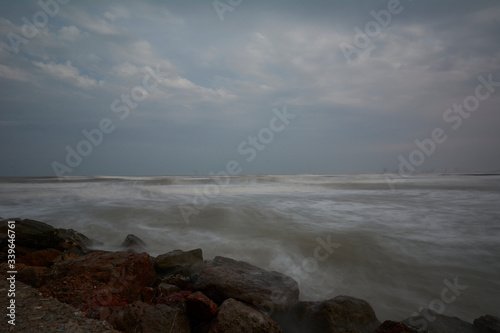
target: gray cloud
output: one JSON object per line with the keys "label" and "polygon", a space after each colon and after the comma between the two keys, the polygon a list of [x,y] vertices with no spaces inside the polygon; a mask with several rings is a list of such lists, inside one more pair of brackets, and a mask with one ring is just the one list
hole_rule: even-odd
{"label": "gray cloud", "polygon": [[[397,169],[399,155],[406,156],[416,147],[414,140],[428,139],[435,128],[443,128],[449,137],[420,168],[485,170],[500,170],[498,122],[499,86],[455,131],[443,117],[445,111],[475,92],[479,74],[500,82],[499,21],[500,5],[495,1],[455,2],[401,1],[399,12],[371,38],[371,45],[349,64],[340,46],[341,42],[355,46],[356,28],[365,31],[366,24],[375,19],[369,12],[387,10],[387,1],[355,2],[334,1],[326,2],[278,2],[246,1],[225,14],[222,22],[210,2],[71,2],[65,5],[38,30],[37,35],[18,45],[19,53],[12,48],[12,34],[23,37],[23,17],[31,20],[41,9],[36,3],[20,5],[9,1],[1,1],[0,30],[0,151],[7,161],[0,166],[0,175],[53,175],[52,161],[65,163],[66,145],[75,148],[85,137],[82,131],[96,129],[103,118],[109,118],[115,127],[70,174],[187,174],[219,171],[231,159],[245,160],[236,150],[239,144],[269,124],[273,109],[286,105],[289,112],[298,116],[250,163],[244,165],[244,173],[312,173],[379,172],[384,168]],[[140,88],[148,71],[159,67],[164,76],[159,87],[150,90],[124,120],[111,105],[126,106],[122,96]]]}

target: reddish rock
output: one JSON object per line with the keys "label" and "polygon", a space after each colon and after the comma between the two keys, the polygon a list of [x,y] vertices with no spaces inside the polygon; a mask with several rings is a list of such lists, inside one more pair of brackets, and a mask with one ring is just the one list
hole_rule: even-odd
{"label": "reddish rock", "polygon": [[418,333],[418,331],[414,330],[403,324],[402,323],[393,321],[387,320],[378,327],[374,333]]}
{"label": "reddish rock", "polygon": [[163,278],[162,281],[164,283],[176,286],[180,289],[192,289],[192,286],[190,282],[190,278],[186,276],[184,276],[180,274],[175,274],[177,275],[173,275],[166,277]]}
{"label": "reddish rock", "polygon": [[16,264],[17,273],[16,278],[18,280],[33,287],[37,288],[43,285],[47,278],[50,271],[47,267],[30,266],[26,266],[23,264]]}
{"label": "reddish rock", "polygon": [[188,296],[186,300],[187,312],[189,316],[193,321],[197,323],[211,320],[217,313],[218,307],[212,300],[202,293],[198,291]]}
{"label": "reddish rock", "polygon": [[52,266],[50,280],[43,286],[42,290],[64,302],[69,303],[85,311],[91,316],[96,316],[96,308],[123,305],[142,299],[142,294],[145,287],[150,287],[156,278],[156,274],[152,262],[146,253],[112,252],[97,251],[78,258],[57,263]]}
{"label": "reddish rock", "polygon": [[169,295],[164,297],[156,298],[155,303],[158,304],[163,304],[175,307],[184,311],[186,311],[186,307],[187,297],[193,292],[184,290]]}
{"label": "reddish rock", "polygon": [[108,322],[112,324],[115,329],[128,333],[161,333],[165,332],[186,333],[190,333],[191,331],[189,320],[185,312],[173,307],[161,304],[154,305],[154,306],[140,302],[136,302],[124,307],[114,307],[110,309],[110,313],[107,317]]}
{"label": "reddish rock", "polygon": [[223,302],[220,308],[217,316],[212,322],[208,331],[208,333],[231,333],[235,332],[242,333],[281,333],[282,331],[281,327],[268,316],[252,307],[236,300],[230,298]]}
{"label": "reddish rock", "polygon": [[144,287],[141,292],[141,297],[143,302],[147,303],[151,303],[153,302],[155,297],[156,291],[154,288],[150,287]]}
{"label": "reddish rock", "polygon": [[43,249],[45,250],[40,250],[18,258],[16,260],[17,263],[21,263],[25,264],[29,266],[48,267],[52,266],[54,260],[62,254],[62,252],[58,250],[54,249]]}

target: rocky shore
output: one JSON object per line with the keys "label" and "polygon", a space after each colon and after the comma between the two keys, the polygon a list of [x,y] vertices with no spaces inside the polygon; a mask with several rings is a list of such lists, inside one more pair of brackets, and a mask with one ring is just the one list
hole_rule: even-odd
{"label": "rocky shore", "polygon": [[[417,317],[408,318],[402,322],[390,321],[380,322],[372,308],[366,301],[348,296],[340,296],[320,302],[299,301],[299,288],[296,281],[282,273],[266,271],[247,263],[223,257],[204,260],[201,248],[188,251],[175,250],[153,258],[147,252],[147,244],[134,235],[129,235],[122,244],[122,250],[115,252],[95,250],[99,244],[73,229],[58,229],[42,222],[32,220],[10,219],[16,223],[8,225],[8,220],[0,221],[1,292],[0,305],[6,315],[13,299],[16,305],[16,326],[7,323],[9,316],[2,315],[4,321],[0,326],[8,331],[67,331],[78,332],[130,332],[223,333],[227,332],[342,333],[430,332],[439,333],[500,333],[500,318],[485,315],[469,323],[454,317],[448,317],[426,309]],[[13,270],[8,264],[9,249],[13,249],[15,243],[15,298],[5,299],[10,285],[8,272]],[[15,232],[14,244],[11,240],[9,229]]]}

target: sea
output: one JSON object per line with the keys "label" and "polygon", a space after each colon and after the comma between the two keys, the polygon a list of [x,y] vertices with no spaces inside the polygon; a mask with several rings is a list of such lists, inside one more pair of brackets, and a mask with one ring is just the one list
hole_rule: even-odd
{"label": "sea", "polygon": [[0,178],[0,216],[4,218],[27,218],[47,222],[55,227],[74,229],[102,243],[99,248],[117,250],[127,234],[135,234],[147,243],[150,254],[154,256],[177,249],[186,250],[201,248],[205,259],[223,256],[247,262],[267,270],[276,271],[289,275],[300,283],[300,300],[317,301],[345,295],[364,299],[372,305],[379,320],[402,320],[425,308],[471,322],[477,317],[487,314],[500,316],[500,174],[418,174],[414,175],[380,174],[357,175],[288,175],[115,177],[99,176]]}

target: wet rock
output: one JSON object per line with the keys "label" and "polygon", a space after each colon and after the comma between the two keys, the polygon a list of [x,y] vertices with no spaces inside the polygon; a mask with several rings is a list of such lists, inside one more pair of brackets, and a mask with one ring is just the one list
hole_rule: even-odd
{"label": "wet rock", "polygon": [[132,234],[128,234],[125,239],[120,246],[123,250],[132,250],[136,252],[147,252],[147,246],[145,242],[143,240],[136,236]]}
{"label": "wet rock", "polygon": [[48,267],[53,266],[54,260],[62,254],[62,252],[58,250],[54,249],[43,249],[45,250],[40,250],[26,255],[17,259],[16,262],[25,264],[29,266]]}
{"label": "wet rock", "polygon": [[282,331],[279,325],[268,316],[250,306],[231,298],[229,298],[222,303],[217,316],[213,321],[207,333],[231,333],[235,332],[244,333],[281,333]]}
{"label": "wet rock", "polygon": [[167,273],[174,274],[187,267],[193,265],[198,264],[203,262],[203,257],[201,249],[193,249],[195,250],[188,251],[176,250],[157,256],[155,260],[155,266],[159,273]]}
{"label": "wet rock", "polygon": [[474,332],[479,333],[500,333],[500,318],[493,316],[489,315],[485,315],[478,318],[474,320],[473,325],[476,331]]}
{"label": "wet rock", "polygon": [[16,279],[26,284],[36,288],[43,285],[47,279],[50,271],[48,267],[26,266],[23,264],[17,264],[16,266],[17,272]]}
{"label": "wet rock", "polygon": [[380,324],[370,304],[363,300],[352,297],[344,296],[338,296],[330,300],[319,302],[300,302],[288,312],[281,312],[275,313],[273,317],[283,328],[285,332],[294,333],[317,333],[321,332],[330,333],[356,332],[363,333],[372,333]]}
{"label": "wet rock", "polygon": [[209,321],[217,315],[218,307],[212,300],[202,293],[198,291],[189,295],[186,299],[187,312],[189,316],[194,323],[198,323],[206,321]]}
{"label": "wet rock", "polygon": [[292,306],[298,302],[299,291],[297,282],[291,278],[283,274],[276,272],[268,272],[245,262],[235,260],[223,257],[216,257],[213,261],[206,264],[204,269],[194,285],[194,289],[202,292],[217,303],[220,304],[229,298],[233,298],[245,302],[270,313],[277,310],[283,310]]}
{"label": "wet rock", "polygon": [[192,293],[191,291],[181,290],[183,291],[176,292],[164,297],[160,297],[155,299],[155,303],[158,304],[163,304],[178,308],[179,309],[183,311],[186,311],[187,307],[186,305],[188,296]]}
{"label": "wet rock", "polygon": [[161,304],[155,305],[151,305],[140,302],[136,302],[124,307],[113,307],[107,319],[112,324],[115,329],[128,333],[144,332],[145,333],[161,333],[165,332],[190,333],[191,331],[189,320],[186,313],[176,308]]}
{"label": "wet rock", "polygon": [[[71,229],[57,229],[45,223],[28,219],[23,220],[15,219],[16,245],[17,246],[25,247],[35,249],[47,249],[52,248],[62,251],[73,248],[80,249],[86,249],[92,246],[92,241],[84,235]],[[7,233],[8,225],[7,220],[5,220],[0,222],[0,233]]]}
{"label": "wet rock", "polygon": [[167,296],[176,292],[180,291],[180,288],[174,285],[165,283],[162,283],[158,285],[157,290],[158,297],[162,297]]}
{"label": "wet rock", "polygon": [[374,333],[418,333],[418,331],[410,328],[402,323],[388,320],[386,321],[385,321],[378,327]]}
{"label": "wet rock", "polygon": [[156,292],[155,288],[149,287],[144,287],[141,292],[141,297],[143,301],[144,302],[148,303],[152,303],[154,300],[156,296]]}
{"label": "wet rock", "polygon": [[474,329],[473,325],[460,319],[456,317],[451,317],[439,314],[429,309],[425,309],[417,316],[412,316],[402,322],[406,325],[417,330],[427,330],[433,333],[474,333]]}
{"label": "wet rock", "polygon": [[156,278],[156,273],[152,262],[147,253],[115,252],[96,251],[85,256],[74,259],[56,263],[51,268],[51,280],[41,288],[51,295],[66,303],[70,303],[93,315],[96,309],[103,306],[125,305],[136,300],[141,300],[141,296],[145,287],[150,287]]}

